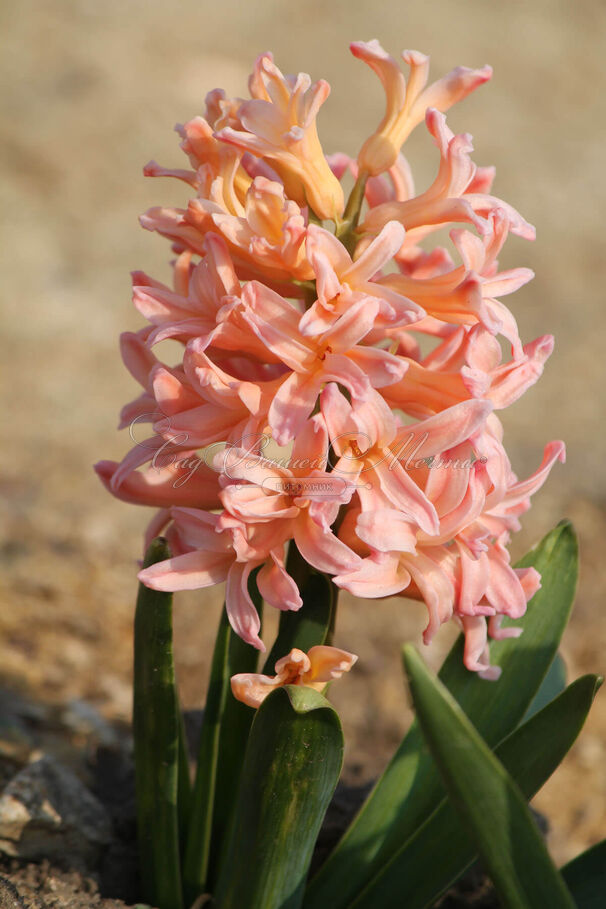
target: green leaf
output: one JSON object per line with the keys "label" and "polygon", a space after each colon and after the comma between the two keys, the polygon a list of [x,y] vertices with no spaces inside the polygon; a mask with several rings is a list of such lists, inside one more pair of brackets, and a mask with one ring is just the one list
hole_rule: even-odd
{"label": "green leaf", "polygon": [[[578,555],[576,537],[570,523],[561,523],[519,563],[518,567],[534,566],[542,576],[542,587],[534,596],[523,619],[515,623],[525,630],[520,638],[495,641],[491,644],[491,657],[504,671],[497,682],[487,682],[463,667],[463,637],[454,644],[438,675],[490,746],[495,746],[517,726],[528,709],[554,658],[569,615],[576,587]],[[436,808],[444,796],[444,789],[438,772],[425,747],[419,725],[415,719],[386,769],[348,830],[308,887],[304,903],[305,909],[344,909],[374,875],[380,870]]]}
{"label": "green leaf", "polygon": [[[179,770],[179,710],[175,681],[172,644],[172,594],[151,590],[140,583],[135,615],[134,642],[134,688],[133,717],[139,854],[141,878],[144,898],[160,909],[182,909],[178,815],[177,802]],[[144,562],[144,568],[171,557],[165,539],[157,538],[150,544]]]}
{"label": "green leaf", "polygon": [[[353,901],[351,909],[373,909],[379,905],[382,909],[421,909],[435,902],[475,859],[477,850],[461,825],[458,815],[447,798],[368,885],[358,899]],[[574,742],[583,725],[601,681],[597,676],[588,675],[579,679],[507,737],[495,751],[496,756],[519,786],[526,800],[532,798],[554,771]]]}
{"label": "green leaf", "polygon": [[328,643],[336,605],[336,588],[328,577],[311,568],[303,561],[293,541],[289,551],[287,570],[297,583],[303,604],[298,611],[285,611],[281,613],[277,637],[264,665],[263,672],[272,676],[276,661],[287,654],[295,647],[306,652],[313,646]]}
{"label": "green leaf", "polygon": [[[220,729],[210,855],[208,885],[210,892],[214,889],[222,856],[226,848],[232,822],[246,746],[255,711],[235,698],[228,686]],[[249,673],[257,671],[258,651],[230,630],[226,674],[228,679],[239,673]],[[249,591],[258,612],[262,616],[262,601],[256,585],[256,571],[249,578]]]}
{"label": "green leaf", "polygon": [[190,904],[206,890],[208,874],[215,788],[218,760],[221,717],[224,709],[229,682],[228,667],[229,640],[231,631],[225,608],[222,611],[212,659],[209,683],[200,737],[195,780],[190,815],[190,821],[183,868],[183,880],[186,903]]}
{"label": "green leaf", "polygon": [[524,716],[524,720],[527,720],[544,707],[565,689],[566,685],[566,669],[564,661],[559,653],[557,653],[538,691]]}
{"label": "green leaf", "polygon": [[562,868],[561,873],[564,880],[574,899],[578,909],[603,909],[605,900],[606,888],[606,839],[582,853]]}
{"label": "green leaf", "polygon": [[185,850],[189,825],[192,795],[187,739],[185,729],[183,713],[179,709],[178,776],[178,791],[177,795],[180,850],[182,859]]}
{"label": "green leaf", "polygon": [[259,707],[252,726],[246,753],[232,839],[216,891],[216,905],[226,909],[296,909],[301,905],[305,880],[318,832],[339,777],[343,754],[343,737],[338,716],[327,700],[312,688],[288,686],[273,691]]}
{"label": "green leaf", "polygon": [[508,909],[535,909],[539,906],[548,906],[552,909],[574,909],[574,903],[562,879],[550,858],[545,844],[522,794],[446,688],[432,676],[412,645],[404,645],[404,659],[416,713],[426,741],[443,779],[450,799],[475,846],[504,906]]}

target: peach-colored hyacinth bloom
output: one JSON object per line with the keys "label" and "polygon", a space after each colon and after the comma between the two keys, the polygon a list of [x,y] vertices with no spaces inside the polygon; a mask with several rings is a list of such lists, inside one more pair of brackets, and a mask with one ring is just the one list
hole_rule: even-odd
{"label": "peach-colored hyacinth bloom", "polygon": [[[539,468],[527,480],[517,478],[506,452],[500,414],[539,380],[554,346],[551,335],[522,340],[514,314],[503,301],[534,277],[527,267],[501,268],[498,259],[510,233],[532,241],[535,228],[493,191],[494,169],[475,164],[471,135],[451,131],[444,112],[490,78],[491,68],[458,69],[428,85],[429,58],[413,50],[401,53],[409,73],[375,41],[353,43],[350,50],[373,69],[384,86],[386,113],[355,159],[341,152],[326,157],[315,119],[330,92],[325,80],[281,73],[268,52],[257,57],[248,85],[250,98],[229,97],[219,88],[208,93],[204,111],[177,128],[189,168],[146,165],[147,176],[178,178],[190,194],[184,207],[153,207],[141,218],[142,225],[171,241],[172,283],[168,285],[140,271],[133,272],[133,303],[146,326],[121,336],[123,362],[141,389],[119,416],[135,444],[120,463],[104,460],[96,466],[101,482],[119,499],[155,509],[145,540],[165,532],[172,558],[145,568],[139,575],[144,584],[165,592],[225,584],[226,613],[235,632],[256,649],[265,650],[254,594],[278,610],[306,609],[289,553],[355,595],[373,600],[395,595],[424,603],[427,615],[424,639],[428,644],[442,624],[453,620],[465,634],[464,662],[468,669],[494,679],[500,670],[491,664],[488,639],[518,635],[520,628],[500,623],[521,618],[541,581],[535,569],[513,569],[507,547],[534,495],[566,453],[562,441],[548,442]],[[256,706],[277,684],[310,684],[318,688],[353,664],[354,656],[321,646],[306,655],[296,650],[276,664],[276,678],[254,675],[233,679],[235,695]],[[437,168],[434,180],[419,194],[401,146],[421,123]],[[356,180],[347,207],[341,181]],[[169,339],[176,354],[166,363],[160,354]]]}

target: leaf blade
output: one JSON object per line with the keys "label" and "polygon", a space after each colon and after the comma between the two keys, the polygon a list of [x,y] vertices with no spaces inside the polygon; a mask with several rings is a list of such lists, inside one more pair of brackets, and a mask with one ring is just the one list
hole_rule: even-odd
{"label": "leaf blade", "polygon": [[[133,722],[135,749],[135,768],[137,804],[138,840],[141,878],[145,900],[164,909],[182,909],[178,805],[179,753],[179,712],[175,680],[172,646],[172,594],[152,590],[140,583],[135,613],[134,651]],[[170,558],[170,551],[164,538],[156,538],[150,545],[145,556],[144,567]]]}
{"label": "leaf blade", "polygon": [[568,863],[561,869],[561,873],[576,903],[578,909],[602,909],[606,890],[606,838],[584,852]]}
{"label": "leaf blade", "polygon": [[236,821],[227,859],[221,872],[215,900],[222,909],[296,909],[301,903],[305,879],[320,826],[337,783],[343,757],[343,738],[338,716],[328,701],[312,689],[295,686],[287,686],[273,691],[260,706],[252,726],[246,753],[236,814]]}
{"label": "leaf blade", "polygon": [[575,909],[571,896],[551,860],[545,845],[521,793],[454,699],[440,682],[432,677],[412,645],[404,645],[404,657],[411,693],[423,733],[446,786],[449,797],[474,843],[506,909],[529,909],[542,905],[555,909]]}
{"label": "leaf blade", "polygon": [[[351,909],[373,909],[376,905],[386,909],[398,909],[403,904],[409,909],[421,909],[435,902],[475,859],[477,853],[469,837],[462,828],[458,817],[449,800],[445,799],[429,818],[366,887],[360,896],[351,903]],[[575,681],[567,689],[510,734],[495,751],[495,755],[519,786],[526,800],[532,798],[557,767],[579,734],[601,682],[597,676],[587,675]]]}
{"label": "leaf blade", "polygon": [[563,659],[558,652],[555,656],[542,683],[524,716],[524,722],[530,718],[561,693],[566,687],[566,667]]}

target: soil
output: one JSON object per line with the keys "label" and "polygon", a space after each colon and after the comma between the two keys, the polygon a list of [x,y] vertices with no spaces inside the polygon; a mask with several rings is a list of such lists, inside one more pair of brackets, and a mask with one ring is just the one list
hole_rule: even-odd
{"label": "soil", "polygon": [[96,881],[75,871],[63,871],[47,863],[20,865],[14,861],[9,864],[3,862],[0,866],[0,909],[124,909],[127,904],[119,900],[100,897]]}

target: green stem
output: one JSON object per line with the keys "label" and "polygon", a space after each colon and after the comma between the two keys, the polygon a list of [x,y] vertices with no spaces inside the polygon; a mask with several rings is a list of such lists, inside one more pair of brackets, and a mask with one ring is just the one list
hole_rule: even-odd
{"label": "green stem", "polygon": [[358,176],[347,202],[342,221],[337,224],[336,231],[336,235],[351,255],[353,255],[358,239],[356,232],[364,199],[365,189],[369,174],[362,170]]}
{"label": "green stem", "polygon": [[190,775],[188,748],[183,715],[179,709],[179,750],[178,759],[179,763],[178,776],[178,816],[180,849],[181,857],[184,857],[185,848],[189,824],[192,795],[192,787]]}
{"label": "green stem", "polygon": [[206,891],[209,867],[210,846],[219,748],[220,724],[229,685],[229,677],[227,672],[230,629],[225,608],[223,608],[213,654],[208,691],[200,737],[196,775],[191,806],[190,821],[183,870],[183,883],[186,902],[188,906],[200,895]]}
{"label": "green stem", "polygon": [[336,623],[338,604],[339,589],[330,579],[332,602],[330,620],[326,635],[325,642],[326,645],[332,646],[334,641],[334,636],[336,628]]}
{"label": "green stem", "polygon": [[323,225],[323,220],[316,214],[308,203],[307,208],[308,206],[308,224],[313,224],[322,227]]}
{"label": "green stem", "polygon": [[[230,835],[245,751],[251,726],[255,713],[250,707],[236,700],[228,689],[220,730],[217,778],[215,787],[214,806],[208,881],[208,889],[213,893]],[[250,673],[257,671],[258,651],[230,630],[227,673],[228,679],[238,673]],[[251,573],[248,584],[249,593],[258,612],[262,618],[263,604],[256,583],[258,569]]]}
{"label": "green stem", "polygon": [[[159,909],[183,909],[181,890],[178,810],[177,806],[179,778],[179,710],[175,681],[172,644],[172,594],[152,590],[140,584],[136,607],[134,633],[134,683],[133,716],[139,857],[142,886],[145,900]],[[144,568],[170,558],[170,551],[164,538],[158,538],[150,544],[144,562]]]}

